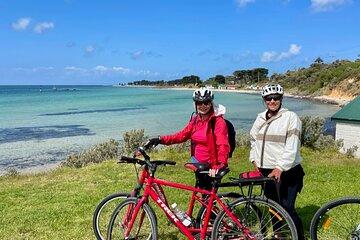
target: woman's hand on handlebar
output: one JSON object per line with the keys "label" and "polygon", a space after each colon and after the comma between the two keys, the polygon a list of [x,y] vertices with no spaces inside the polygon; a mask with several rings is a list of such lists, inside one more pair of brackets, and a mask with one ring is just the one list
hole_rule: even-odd
{"label": "woman's hand on handlebar", "polygon": [[160,137],[156,137],[158,138],[152,138],[147,141],[144,146],[145,149],[150,149],[148,148],[154,147],[161,143]]}
{"label": "woman's hand on handlebar", "polygon": [[219,170],[220,169],[209,169],[209,171],[208,175],[211,177],[215,177]]}

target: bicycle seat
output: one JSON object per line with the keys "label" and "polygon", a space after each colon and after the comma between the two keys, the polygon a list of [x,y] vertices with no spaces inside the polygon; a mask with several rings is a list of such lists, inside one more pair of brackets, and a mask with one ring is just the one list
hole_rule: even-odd
{"label": "bicycle seat", "polygon": [[[184,166],[185,168],[194,172],[197,173],[203,174],[202,171],[206,171],[210,170],[210,165],[206,163],[186,163]],[[225,168],[219,169],[218,173],[216,174],[215,178],[220,178],[220,179],[226,175],[231,170],[227,167]],[[208,173],[203,173],[206,174]]]}
{"label": "bicycle seat", "polygon": [[210,165],[207,163],[188,163],[184,164],[184,166],[185,168],[194,172],[197,172],[206,171],[210,169]]}

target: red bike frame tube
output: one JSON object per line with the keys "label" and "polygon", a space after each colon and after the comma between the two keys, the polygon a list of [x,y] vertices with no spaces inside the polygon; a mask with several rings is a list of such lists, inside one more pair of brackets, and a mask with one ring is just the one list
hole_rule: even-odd
{"label": "red bike frame tube", "polygon": [[179,189],[187,190],[190,191],[204,194],[209,195],[211,194],[211,191],[206,190],[183,184],[173,182],[160,179],[154,178],[153,179],[153,183],[155,183],[159,184],[163,186],[167,186]]}
{"label": "red bike frame tube", "polygon": [[142,197],[137,203],[135,206],[133,213],[133,214],[130,221],[124,234],[126,238],[127,238],[131,231],[133,227],[133,225],[140,209],[144,203],[146,201],[147,197]]}

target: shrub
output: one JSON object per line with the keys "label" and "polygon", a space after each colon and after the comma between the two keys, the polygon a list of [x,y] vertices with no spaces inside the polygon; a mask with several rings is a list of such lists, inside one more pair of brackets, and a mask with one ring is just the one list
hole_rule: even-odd
{"label": "shrub", "polygon": [[239,147],[250,147],[250,134],[248,133],[242,132],[240,129],[238,132],[237,130],[236,139],[236,146]]}
{"label": "shrub", "polygon": [[119,144],[118,142],[113,139],[111,139],[107,142],[96,145],[93,147],[89,149],[78,154],[72,154],[67,157],[66,160],[61,163],[61,166],[65,166],[77,168],[80,168],[87,165],[91,163],[99,163],[104,161],[107,160],[115,158],[118,156]]}
{"label": "shrub", "polygon": [[319,138],[323,131],[324,124],[325,122],[324,118],[318,117],[313,118],[309,116],[303,116],[305,117],[301,117],[302,124],[301,141],[301,142],[303,146],[307,146],[311,148],[314,148],[315,143]]}
{"label": "shrub", "polygon": [[128,155],[132,154],[136,149],[138,147],[144,144],[148,138],[148,137],[144,135],[144,129],[140,129],[140,130],[133,129],[128,132],[125,132],[123,135],[123,142],[121,150],[121,154]]}
{"label": "shrub", "polygon": [[355,157],[355,153],[358,149],[358,146],[355,145],[353,146],[348,149],[347,148],[345,154],[348,158],[352,158]]}
{"label": "shrub", "polygon": [[339,150],[343,145],[343,141],[341,140],[335,140],[332,136],[328,135],[325,135],[321,134],[314,144],[313,147],[314,149],[319,150],[327,149],[331,148],[332,149]]}
{"label": "shrub", "polygon": [[15,168],[11,168],[7,169],[7,170],[5,174],[5,176],[10,177],[15,177],[20,175],[19,171]]}

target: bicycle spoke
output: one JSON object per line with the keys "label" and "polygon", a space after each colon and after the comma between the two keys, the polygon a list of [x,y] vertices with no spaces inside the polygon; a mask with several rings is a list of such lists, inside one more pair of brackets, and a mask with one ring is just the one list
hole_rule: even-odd
{"label": "bicycle spoke", "polygon": [[[294,226],[288,215],[286,218],[283,214],[287,214],[284,210],[280,211],[273,207],[268,202],[261,200],[244,200],[242,201],[238,200],[232,204],[232,213],[236,216],[238,221],[243,225],[239,227],[231,218],[224,213],[218,217],[214,231],[213,234],[217,239],[248,239],[250,236],[256,239],[292,239],[295,231]],[[289,226],[289,220],[291,223]]]}
{"label": "bicycle spoke", "polygon": [[317,230],[317,235],[318,239],[360,239],[360,229],[356,230],[360,225],[360,203],[348,203],[346,204],[340,205],[330,209],[325,213],[321,216]]}
{"label": "bicycle spoke", "polygon": [[111,235],[111,239],[131,239],[146,240],[151,239],[152,233],[151,221],[150,217],[144,208],[140,208],[134,219],[132,226],[131,225],[131,221],[134,216],[134,210],[136,205],[136,201],[124,201],[124,204],[120,205],[115,211],[112,217],[111,224],[112,224]]}

